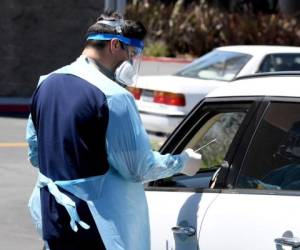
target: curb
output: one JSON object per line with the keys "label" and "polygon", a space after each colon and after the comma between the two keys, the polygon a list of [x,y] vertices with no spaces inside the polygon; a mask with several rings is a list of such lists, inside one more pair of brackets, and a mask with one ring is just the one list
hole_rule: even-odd
{"label": "curb", "polygon": [[0,97],[0,114],[6,114],[21,115],[25,115],[29,114],[30,110],[30,104],[31,98],[11,97]]}

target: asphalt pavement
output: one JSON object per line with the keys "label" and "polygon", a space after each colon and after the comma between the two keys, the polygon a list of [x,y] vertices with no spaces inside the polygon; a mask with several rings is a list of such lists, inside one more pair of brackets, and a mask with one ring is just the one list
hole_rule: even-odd
{"label": "asphalt pavement", "polygon": [[25,138],[26,118],[0,117],[0,157],[1,161],[0,166],[0,177],[1,175],[0,187],[0,250],[17,250],[21,249],[32,250],[42,249],[42,243],[34,229],[27,207],[27,203],[36,180],[36,170],[30,164],[27,159],[27,146],[25,142]]}

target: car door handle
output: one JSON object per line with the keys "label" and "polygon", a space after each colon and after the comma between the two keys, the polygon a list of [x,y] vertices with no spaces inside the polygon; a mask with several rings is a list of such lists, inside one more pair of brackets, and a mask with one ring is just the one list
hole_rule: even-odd
{"label": "car door handle", "polygon": [[174,234],[183,234],[188,236],[192,236],[195,235],[196,231],[195,228],[188,226],[189,227],[178,226],[174,226],[176,227],[172,227],[172,230]]}
{"label": "car door handle", "polygon": [[291,246],[295,248],[298,247],[300,247],[300,239],[295,237],[280,237],[275,239],[275,243],[280,245],[283,246]]}

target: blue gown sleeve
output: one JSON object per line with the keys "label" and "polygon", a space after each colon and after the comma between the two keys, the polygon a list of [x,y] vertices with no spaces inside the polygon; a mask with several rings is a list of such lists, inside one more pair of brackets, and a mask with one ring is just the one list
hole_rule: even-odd
{"label": "blue gown sleeve", "polygon": [[34,167],[38,167],[38,145],[36,131],[35,129],[30,115],[27,122],[26,135],[26,140],[28,144],[28,158],[31,163]]}
{"label": "blue gown sleeve", "polygon": [[114,96],[108,100],[109,114],[109,122],[107,134],[107,143],[108,159],[111,166],[115,169],[126,179],[136,182],[146,182],[171,176],[181,171],[187,159],[187,155],[183,154],[173,155],[169,154],[163,155],[158,152],[152,151],[148,136],[143,126],[133,97],[129,93],[116,96]]}
{"label": "blue gown sleeve", "polygon": [[[28,158],[33,167],[38,167],[38,147],[37,136],[35,128],[33,124],[32,118],[30,113],[28,120],[27,119],[26,136],[26,140],[28,144]],[[37,87],[38,86],[39,86],[43,80],[47,78],[48,75],[41,75],[39,79]]]}

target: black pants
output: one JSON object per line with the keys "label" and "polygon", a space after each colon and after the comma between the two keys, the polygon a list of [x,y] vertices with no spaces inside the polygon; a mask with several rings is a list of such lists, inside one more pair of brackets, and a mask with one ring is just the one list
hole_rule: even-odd
{"label": "black pants", "polygon": [[70,218],[65,208],[61,205],[56,202],[54,197],[47,191],[49,190],[42,189],[41,196],[42,206],[43,210],[43,236],[44,240],[48,242],[50,250],[105,250],[105,247],[103,243],[94,220],[86,203],[75,196],[65,191],[61,191],[68,195],[76,203],[76,207],[79,214],[80,218],[90,226],[90,229],[86,230],[78,225],[78,231],[76,232],[73,231],[70,226]]}
{"label": "black pants", "polygon": [[50,240],[52,241],[48,241],[48,243],[50,250],[105,250],[105,248],[101,240],[97,242],[83,241],[74,241],[66,242],[59,240]]}

